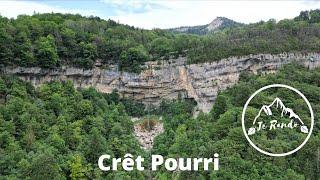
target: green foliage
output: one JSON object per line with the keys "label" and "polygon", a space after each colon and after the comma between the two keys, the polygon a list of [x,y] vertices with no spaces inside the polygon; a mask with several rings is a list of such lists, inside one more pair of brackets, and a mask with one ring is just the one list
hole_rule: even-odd
{"label": "green foliage", "polygon": [[36,42],[36,50],[35,54],[38,60],[39,67],[40,66],[46,68],[52,68],[57,66],[58,64],[58,56],[57,51],[54,40],[54,37],[50,35],[46,36],[48,37],[42,37],[37,41]]}
{"label": "green foliage", "polygon": [[36,154],[32,161],[31,162],[30,166],[28,169],[30,178],[33,179],[37,180],[48,179],[61,179],[61,176],[59,172],[60,171],[59,166],[56,160],[52,154],[44,153],[42,154]]}
{"label": "green foliage", "polygon": [[197,63],[201,62],[214,61],[232,56],[242,56],[252,54],[266,53],[277,54],[284,52],[317,52],[319,49],[319,45],[320,41],[318,36],[319,22],[318,18],[319,10],[316,10],[308,12],[301,12],[300,16],[292,20],[286,19],[276,22],[273,18],[265,22],[260,22],[226,30],[211,35],[200,37],[198,45],[196,45],[188,51],[189,63]]}
{"label": "green foliage", "polygon": [[96,46],[90,43],[86,43],[82,42],[79,45],[79,51],[78,58],[76,60],[80,67],[87,68],[92,68],[95,62],[95,60],[97,56],[97,50]]}
{"label": "green foliage", "polygon": [[154,39],[150,44],[150,53],[156,58],[158,58],[164,56],[167,58],[168,58],[169,52],[172,50],[173,46],[173,41],[167,38],[163,37],[161,37]]}
{"label": "green foliage", "polygon": [[[32,16],[20,16],[16,19],[0,18],[0,65],[39,66],[46,68],[54,68],[65,64],[88,68],[92,68],[98,58],[104,65],[118,64],[121,70],[140,73],[142,64],[149,59],[154,60],[161,58],[169,59],[171,55],[188,55],[190,63],[213,61],[231,56],[238,56],[261,53],[280,53],[286,51],[319,51],[319,10],[302,12],[295,20],[267,21],[222,31],[209,36],[177,35],[160,30],[143,30],[119,24],[111,20],[106,21],[96,17],[83,17],[79,15],[63,14],[36,14]],[[146,177],[144,172],[102,172],[97,168],[96,161],[99,156],[106,153],[116,157],[123,157],[125,153],[144,156],[146,154],[140,147],[133,135],[133,125],[128,116],[142,116],[146,114],[145,108],[142,103],[120,97],[116,91],[109,94],[101,94],[92,88],[75,90],[70,82],[54,82],[43,85],[37,89],[13,77],[1,76],[0,81],[0,177],[6,179],[139,179]],[[312,136],[304,148],[292,156],[275,158],[263,156],[254,150],[244,138],[240,121],[242,108],[251,93],[263,86],[276,83],[288,84],[299,89],[310,101],[315,113],[316,120],[319,115],[320,69],[311,70],[295,65],[288,65],[278,73],[263,76],[242,74],[240,83],[220,93],[210,114],[200,113],[197,118],[192,118],[195,102],[188,100],[164,101],[150,113],[163,116],[165,132],[155,138],[155,143],[151,153],[171,157],[213,157],[214,152],[220,154],[220,170],[209,172],[168,172],[163,169],[151,175],[159,179],[317,179],[320,173],[319,162],[320,124],[316,122]],[[287,95],[288,103],[293,103],[304,109],[302,102],[297,100],[292,96]],[[285,91],[274,92],[285,95]],[[253,114],[255,108],[248,111]]]}
{"label": "green foliage", "polygon": [[86,173],[87,169],[83,164],[83,157],[82,157],[79,155],[75,155],[71,161],[70,166],[71,171],[71,175],[70,176],[72,180],[77,180],[86,179]]}
{"label": "green foliage", "polygon": [[[114,103],[118,104],[120,103],[123,105],[126,112],[129,116],[138,117],[140,117],[144,115],[145,113],[145,106],[143,103],[132,100],[134,99],[128,98],[121,98],[117,90],[113,90],[110,94],[105,94],[103,95],[108,104],[112,104]],[[90,91],[97,93],[93,88],[89,88]],[[95,100],[98,101],[99,101],[99,99]]]}
{"label": "green foliage", "polygon": [[125,71],[129,71],[139,73],[141,70],[140,64],[148,60],[148,56],[147,52],[141,44],[140,46],[136,47],[129,48],[127,51],[123,51],[120,56],[120,64],[121,70]]}
{"label": "green foliage", "polygon": [[[165,132],[155,138],[155,144],[152,151],[153,154],[160,154],[167,157],[213,157],[214,153],[219,153],[220,163],[220,167],[219,171],[212,171],[208,172],[200,171],[196,173],[184,172],[181,171],[172,173],[162,169],[156,173],[156,178],[173,179],[241,179],[318,179],[319,169],[319,160],[320,126],[319,121],[315,123],[314,130],[311,137],[305,146],[293,155],[285,157],[271,157],[263,155],[250,146],[243,134],[241,126],[241,115],[243,106],[245,102],[251,94],[245,91],[252,92],[268,84],[283,83],[298,88],[310,101],[315,113],[315,117],[319,117],[319,99],[318,92],[320,92],[318,79],[320,78],[320,69],[310,70],[297,65],[287,65],[276,74],[262,75],[241,75],[240,83],[219,93],[211,113],[207,115],[202,113],[196,118],[192,118],[189,112],[185,112],[183,106],[176,102],[169,102],[161,106],[166,110],[163,112]],[[289,94],[285,103],[288,104],[294,103],[295,105],[303,107],[304,102],[298,101]],[[279,142],[273,144],[275,148],[279,148],[283,145]],[[275,91],[274,93],[284,93]],[[260,98],[255,101],[261,101]]]}
{"label": "green foliage", "polygon": [[28,38],[26,33],[24,32],[20,32],[17,36],[15,40],[15,43],[19,46],[13,50],[15,50],[14,55],[15,53],[16,58],[14,61],[22,66],[31,66],[36,65],[35,63],[35,59],[32,47],[31,40]]}
{"label": "green foliage", "polygon": [[46,14],[22,15],[10,20],[0,16],[0,64],[4,65],[35,66],[40,66],[44,68],[54,68],[65,64],[88,69],[93,67],[98,60],[104,67],[111,64],[118,65],[120,70],[139,73],[145,61],[150,60],[168,59],[172,57],[187,56],[189,63],[198,63],[218,60],[232,56],[239,56],[262,53],[269,53],[276,54],[284,52],[318,52],[320,43],[318,32],[320,20],[319,10],[302,11],[294,20],[285,19],[278,22],[272,19],[266,22],[260,22],[241,26],[229,24],[222,25],[227,27],[232,26],[218,32],[204,36],[185,34],[175,34],[169,31],[156,29],[152,30],[144,30],[125,25],[119,24],[111,20],[106,21],[96,17],[83,17],[79,15],[52,13]]}
{"label": "green foliage", "polygon": [[[14,54],[12,50],[14,49],[13,37],[3,28],[5,27],[7,23],[1,22],[0,27],[0,59],[2,63],[0,64],[11,65],[13,60]],[[1,20],[4,18],[0,17]]]}
{"label": "green foliage", "polygon": [[212,109],[210,113],[211,115],[212,113],[212,118],[215,119],[219,119],[220,115],[226,112],[227,110],[227,98],[222,95],[219,95],[215,101],[215,105]]}
{"label": "green foliage", "polygon": [[306,21],[310,23],[319,23],[320,21],[320,10],[318,9],[315,10],[305,11],[300,12],[300,15],[295,18],[295,20],[300,21]]}
{"label": "green foliage", "polygon": [[[214,106],[210,114],[200,113],[197,118],[193,118],[194,101],[181,99],[170,101],[163,101],[160,107],[150,112],[161,116],[166,131],[156,137],[151,154],[160,154],[166,157],[213,157],[214,153],[219,153],[220,161],[220,171],[212,171],[184,172],[186,171],[170,172],[163,169],[153,173],[136,171],[128,172],[122,170],[115,172],[103,172],[98,169],[96,162],[99,156],[103,154],[109,154],[114,157],[123,157],[127,152],[136,155],[141,155],[147,159],[150,157],[139,146],[133,135],[133,124],[127,115],[128,110],[133,114],[146,115],[146,112],[125,107],[123,102],[137,103],[130,100],[121,99],[115,90],[112,94],[102,94],[91,88],[87,89],[75,90],[70,82],[63,83],[57,82],[42,85],[39,89],[35,89],[18,79],[6,76],[0,78],[1,95],[0,114],[0,173],[3,178],[12,179],[105,179],[116,178],[139,179],[150,176],[159,179],[274,179],[317,179],[320,172],[318,167],[320,127],[319,122],[315,123],[313,134],[307,144],[293,156],[283,157],[267,157],[258,152],[250,146],[243,134],[241,126],[241,115],[243,104],[250,94],[245,93],[237,97],[236,92],[253,91],[268,84],[279,83],[284,83],[297,88],[309,99],[315,113],[315,117],[319,116],[320,69],[308,70],[297,65],[287,65],[278,74],[260,75],[242,74],[239,84],[219,93]],[[275,91],[271,92],[286,95],[286,104],[294,103],[303,109],[303,102],[299,101],[293,96],[282,91]],[[250,108],[248,114],[254,115],[255,108]],[[282,148],[280,143],[273,148]],[[264,101],[258,98],[254,101]],[[144,166],[148,168],[148,162]]]}
{"label": "green foliage", "polygon": [[125,110],[128,114],[129,115],[135,117],[140,117],[144,115],[145,113],[145,105],[136,101],[135,101],[131,99],[121,99],[122,104],[125,106]]}
{"label": "green foliage", "polygon": [[[107,173],[102,173],[97,166],[97,159],[103,154],[109,154],[116,157],[123,157],[126,153],[130,153],[134,155],[145,155],[133,135],[133,124],[127,115],[124,107],[118,98],[107,98],[109,96],[99,93],[92,88],[79,91],[75,90],[70,82],[54,82],[42,85],[39,89],[35,89],[27,83],[23,82],[19,79],[1,75],[0,80],[1,93],[0,114],[0,172],[1,178],[9,179],[92,179],[107,178],[113,172]],[[142,172],[136,172],[136,177],[143,177]],[[128,176],[129,172],[122,175]],[[112,93],[110,96],[116,96]]]}
{"label": "green foliage", "polygon": [[[47,13],[45,14],[35,14],[31,16],[21,15],[14,19],[9,19],[0,16],[0,64],[4,65],[35,66],[40,66],[44,68],[54,68],[63,65],[68,65],[75,66],[87,69],[94,67],[96,61],[100,61],[105,66],[112,64],[120,65],[120,69],[125,71],[136,72],[141,71],[141,65],[146,61],[150,59],[149,48],[156,38],[163,38],[168,42],[173,42],[174,37],[171,33],[161,30],[144,30],[125,25],[119,24],[111,20],[103,20],[97,17],[85,17],[78,15],[54,13]],[[157,44],[153,44],[153,53],[163,56],[167,53],[175,51],[173,46],[166,44],[164,49],[161,43],[159,49]]]}

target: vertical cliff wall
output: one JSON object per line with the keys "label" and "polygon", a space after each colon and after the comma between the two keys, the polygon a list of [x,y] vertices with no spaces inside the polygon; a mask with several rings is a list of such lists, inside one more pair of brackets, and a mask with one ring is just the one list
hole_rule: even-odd
{"label": "vertical cliff wall", "polygon": [[96,68],[88,70],[70,67],[63,67],[52,70],[35,67],[30,68],[16,67],[3,67],[0,72],[7,74],[14,74],[18,76],[23,80],[31,82],[33,85],[38,86],[44,83],[56,80],[60,80],[64,81],[69,80],[73,82],[75,87],[93,87],[102,92],[109,93],[116,88],[122,96],[132,98],[143,103],[156,105],[160,103],[162,99],[173,99],[178,97],[178,94],[185,98],[193,98],[198,104],[198,109],[205,112],[209,112],[219,91],[231,86],[238,82],[240,73],[244,71],[254,73],[271,73],[277,71],[282,65],[294,62],[299,63],[311,69],[320,66],[320,54],[316,53],[300,54],[289,53],[276,55],[267,54],[263,54],[240,57],[232,57],[209,63],[186,65],[186,58],[172,59],[168,61],[161,61],[147,62],[145,66],[145,70],[139,74],[116,71],[112,66],[107,69]]}

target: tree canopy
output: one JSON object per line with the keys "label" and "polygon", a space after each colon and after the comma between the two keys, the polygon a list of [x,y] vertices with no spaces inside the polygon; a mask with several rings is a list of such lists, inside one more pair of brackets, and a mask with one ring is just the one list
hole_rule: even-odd
{"label": "tree canopy", "polygon": [[263,53],[271,53],[275,54],[285,52],[318,52],[320,43],[319,10],[302,11],[295,19],[285,19],[278,22],[272,19],[266,22],[260,22],[233,28],[228,28],[215,33],[202,36],[196,35],[173,33],[167,30],[154,29],[146,30],[120,24],[110,20],[104,20],[97,17],[84,17],[79,15],[55,13],[35,14],[31,16],[21,15],[14,19],[10,19],[0,16],[0,64],[4,65],[33,66],[39,66],[45,68],[55,68],[64,65],[70,65],[88,69],[93,68],[96,62],[101,62],[104,67],[112,64],[119,65],[119,70],[139,73],[143,69],[141,65],[146,61],[173,58],[179,56],[188,56],[189,63],[195,63],[215,61],[226,57]]}
{"label": "tree canopy", "polygon": [[[254,91],[268,84],[281,83],[290,85],[300,90],[309,100],[315,113],[315,120],[319,115],[320,69],[309,70],[297,65],[288,65],[277,74],[263,75],[242,75],[239,84],[220,92],[211,112],[207,114],[200,113],[197,118],[193,118],[193,110],[196,104],[194,101],[178,98],[177,100],[163,101],[159,107],[151,111],[146,112],[144,106],[132,100],[120,98],[116,91],[110,94],[102,94],[92,88],[75,90],[71,82],[53,82],[35,88],[29,84],[11,76],[0,76],[0,176],[6,179],[124,179],[137,179],[153,177],[157,179],[270,179],[317,179],[320,172],[319,165],[320,124],[317,120],[311,137],[305,146],[295,154],[287,157],[268,157],[258,152],[250,146],[243,134],[241,126],[241,116],[243,104]],[[182,157],[213,157],[214,153],[219,153],[220,165],[219,171],[184,171],[170,172],[164,169],[153,172],[148,171],[150,154],[160,154],[165,157],[177,158]],[[151,114],[162,116],[165,131],[155,138],[153,149],[149,152],[143,150],[133,135],[133,124],[128,115],[137,116],[145,116]],[[136,171],[127,172],[122,170],[103,172],[97,166],[97,158],[103,154],[108,154],[114,157],[123,157],[127,152],[135,156],[139,155],[145,158],[145,171]],[[303,103],[288,95],[286,103],[303,107]],[[249,91],[243,95],[240,92]],[[274,148],[280,148],[282,143]]]}

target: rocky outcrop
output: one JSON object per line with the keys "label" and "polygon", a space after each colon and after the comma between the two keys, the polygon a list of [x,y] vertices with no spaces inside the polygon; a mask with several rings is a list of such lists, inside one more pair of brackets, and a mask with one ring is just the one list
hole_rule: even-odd
{"label": "rocky outcrop", "polygon": [[168,31],[181,33],[185,33],[202,35],[210,33],[214,33],[225,29],[228,28],[233,28],[241,26],[245,25],[244,24],[236,22],[232,20],[225,17],[218,17],[216,18],[208,24],[204,25],[192,26],[184,26],[175,28],[167,29]]}
{"label": "rocky outcrop", "polygon": [[150,150],[153,146],[154,142],[154,138],[158,135],[164,132],[163,122],[157,122],[153,128],[153,129],[149,131],[142,128],[140,124],[136,123],[134,126],[134,134],[136,138],[137,138],[142,148],[146,150]]}
{"label": "rocky outcrop", "polygon": [[238,82],[240,73],[244,71],[254,73],[271,73],[277,71],[282,65],[294,62],[299,63],[311,69],[320,66],[320,54],[316,53],[300,54],[289,53],[276,55],[266,54],[253,55],[240,57],[232,57],[209,63],[195,64],[187,65],[184,57],[167,61],[159,61],[147,62],[145,65],[145,70],[139,74],[123,72],[118,72],[115,67],[111,66],[107,69],[102,69],[98,67],[88,70],[70,67],[64,67],[52,70],[35,67],[31,68],[15,67],[6,67],[1,69],[2,73],[9,74],[14,74],[18,76],[22,79],[31,82],[33,85],[38,86],[46,82],[57,80],[71,80],[75,87],[93,87],[102,92],[109,93],[115,88],[122,96],[131,98],[149,105],[151,104],[156,105],[160,103],[162,99],[172,99],[177,98],[179,94],[184,98],[193,98],[198,104],[198,109],[207,112],[210,110],[219,90],[222,90],[233,85]]}

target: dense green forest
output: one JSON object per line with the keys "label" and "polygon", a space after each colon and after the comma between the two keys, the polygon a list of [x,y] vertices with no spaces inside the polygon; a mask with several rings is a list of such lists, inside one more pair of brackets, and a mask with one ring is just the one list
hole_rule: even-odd
{"label": "dense green forest", "polygon": [[127,25],[123,25],[111,20],[104,20],[97,17],[85,17],[78,15],[53,13],[45,14],[35,14],[31,16],[21,15],[14,19],[10,19],[0,16],[0,65],[39,66],[45,68],[54,68],[63,65],[71,65],[86,68],[92,68],[98,60],[102,65],[115,64],[119,65],[119,70],[134,72],[140,72],[142,69],[141,65],[146,61],[150,60],[167,59],[171,57],[176,57],[180,55],[189,57],[189,63],[194,63],[212,61],[231,56],[237,56],[261,53],[277,53],[294,51],[307,52],[319,52],[320,40],[320,10],[313,10],[311,11],[305,11],[295,18],[291,20],[286,19],[278,22],[271,20],[233,28],[226,29],[212,35],[201,36],[185,34],[175,34],[165,30],[156,29],[152,30],[145,30],[132,27]]}
{"label": "dense green forest", "polygon": [[260,22],[237,28],[228,29],[210,36],[201,37],[199,45],[194,48],[189,49],[188,55],[189,57],[189,63],[197,63],[217,60],[232,56],[238,56],[252,54],[265,53],[278,54],[284,52],[320,52],[320,10],[315,10],[313,11],[307,11],[301,12],[299,16],[291,20],[287,19],[281,20],[277,22],[273,19],[266,22]]}
{"label": "dense green forest", "polygon": [[[213,153],[219,153],[221,167],[219,171],[203,172],[180,172],[170,173],[165,170],[156,173],[155,176],[160,179],[249,179],[319,179],[320,169],[319,165],[320,139],[320,124],[318,120],[320,107],[319,97],[320,89],[320,69],[310,71],[298,65],[288,65],[276,74],[266,76],[242,74],[240,82],[233,87],[219,93],[214,106],[209,114],[200,114],[196,119],[192,118],[192,111],[181,101],[174,102],[169,105],[165,105],[163,109],[167,112],[163,114],[164,118],[165,132],[157,137],[153,150],[153,154],[160,154],[170,157],[213,157]],[[249,145],[243,133],[241,125],[241,114],[245,103],[251,94],[260,88],[267,85],[277,83],[286,84],[294,87],[298,89],[307,97],[311,104],[315,115],[315,123],[314,130],[311,137],[305,146],[300,150],[292,155],[284,157],[271,157],[262,154]],[[280,91],[275,91],[274,94],[282,93],[288,99],[287,103],[295,104],[296,108],[304,105],[304,102],[298,101],[292,96],[284,94]],[[278,141],[273,144],[275,149],[281,147],[282,141]]]}
{"label": "dense green forest", "polygon": [[[22,81],[10,76],[2,76],[0,80],[0,179],[135,179],[155,177],[157,179],[289,179],[319,179],[320,170],[319,165],[320,124],[318,120],[320,107],[320,69],[309,70],[297,65],[288,65],[276,74],[264,75],[254,75],[242,74],[240,83],[224,91],[220,92],[212,111],[208,114],[201,113],[196,119],[192,117],[194,102],[180,99],[173,101],[163,101],[158,109],[149,112],[163,117],[165,132],[157,137],[153,149],[149,152],[142,150],[133,135],[133,124],[130,120],[128,114],[148,115],[143,111],[143,107],[134,109],[126,108],[127,101],[122,100],[116,93],[108,94],[101,94],[92,88],[86,89],[74,89],[71,82],[54,82],[43,85],[36,89],[28,83]],[[300,90],[310,101],[314,111],[316,123],[311,138],[303,148],[293,155],[275,158],[263,155],[252,148],[244,137],[241,126],[241,115],[243,104],[252,93],[261,87],[272,83],[281,83],[290,85]],[[122,157],[127,153],[150,158],[150,154],[159,154],[169,157],[213,157],[214,152],[220,154],[220,171],[206,171],[192,172],[180,171],[170,172],[163,169],[153,172],[147,171],[133,171],[129,172],[121,171],[101,172],[97,166],[97,158],[103,154],[109,154],[115,157]],[[288,97],[289,101],[297,103],[294,98]]]}
{"label": "dense green forest", "polygon": [[32,16],[22,15],[18,16],[17,19],[8,19],[4,17],[0,17],[0,54],[1,64],[8,65],[33,66],[40,66],[46,68],[53,68],[65,64],[77,66],[85,68],[92,68],[96,60],[100,60],[102,64],[119,63],[121,69],[127,70],[128,67],[134,67],[152,58],[157,58],[168,55],[176,42],[172,40],[176,37],[161,30],[151,30],[153,31],[139,29],[129,26],[119,24],[111,20],[106,21],[97,17],[84,17],[79,15],[65,14],[53,14],[36,14]]}
{"label": "dense green forest", "polygon": [[[108,94],[101,94],[91,88],[77,91],[73,88],[73,84],[69,82],[64,83],[56,82],[44,85],[36,90],[31,85],[13,77],[3,76],[0,80],[0,93],[1,97],[0,114],[0,179],[62,179],[69,178],[74,179],[106,177],[110,179],[118,176],[122,176],[122,172],[102,175],[102,172],[97,169],[97,158],[103,153],[107,153],[114,156],[123,156],[124,153],[129,153],[143,155],[144,153],[137,142],[133,135],[133,124],[127,114],[126,109],[116,93]],[[137,178],[142,177],[142,173],[137,172],[126,173]]]}
{"label": "dense green forest", "polygon": [[[316,180],[320,178],[320,125],[318,120],[320,107],[320,69],[309,70],[298,65],[292,64],[281,69],[277,74],[257,75],[242,74],[239,84],[220,92],[210,113],[206,114],[200,113],[197,119],[193,117],[195,102],[178,98],[172,101],[163,100],[160,106],[153,109],[147,109],[141,103],[119,97],[116,91],[110,94],[99,93],[94,88],[82,89],[74,89],[72,82],[52,82],[36,88],[29,83],[24,82],[13,76],[0,75],[0,179],[140,179],[144,178],[169,179],[307,179]],[[229,57],[260,53],[303,52],[320,52],[320,10],[302,11],[296,18],[278,21],[271,20],[223,30],[216,33],[202,36],[186,34],[177,34],[161,29],[145,30],[94,17],[84,17],[79,15],[52,13],[47,14],[21,15],[14,19],[10,19],[0,16],[0,67],[9,66],[56,68],[66,65],[92,69],[99,60],[103,69],[111,64],[117,64],[121,71],[140,72],[143,68],[143,63],[150,60],[168,59],[172,57],[188,56],[188,63],[209,62]],[[274,83],[287,84],[300,90],[310,101],[315,113],[315,125],[313,133],[307,144],[296,153],[287,157],[279,157],[275,158],[263,155],[250,146],[243,134],[241,126],[241,114],[243,106],[250,95],[259,88]],[[160,154],[167,157],[213,157],[214,152],[220,154],[220,171],[208,171],[188,172],[178,171],[170,172],[163,169],[155,172],[147,171],[117,171],[103,172],[97,166],[97,158],[103,154],[109,154],[114,157],[122,157],[127,153],[150,158],[150,154]],[[150,115],[161,117],[166,132],[156,137],[154,147],[149,152],[142,149],[133,134],[133,123],[129,117],[146,117]],[[288,95],[286,103],[302,105],[296,98]],[[279,145],[278,149],[284,148]]]}

